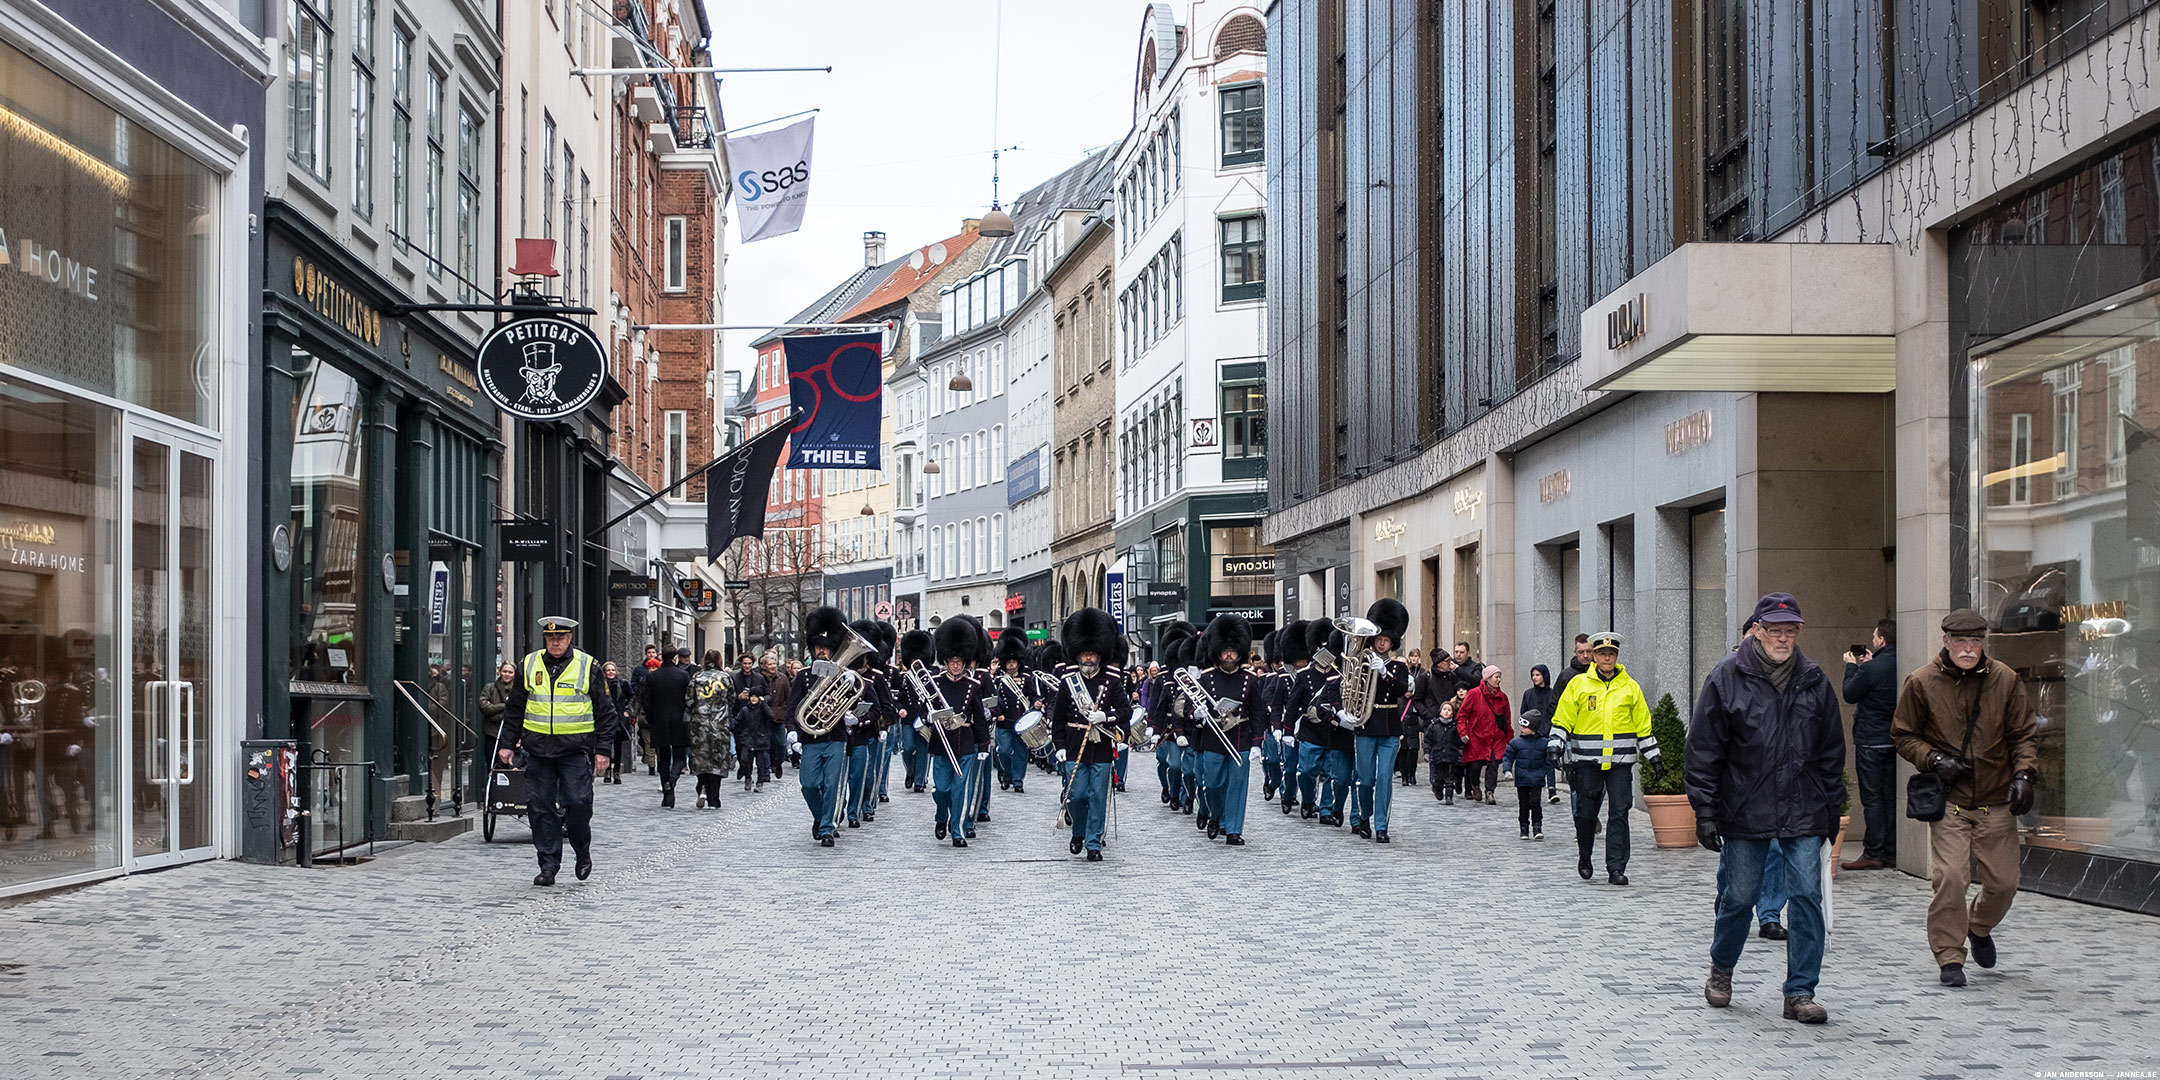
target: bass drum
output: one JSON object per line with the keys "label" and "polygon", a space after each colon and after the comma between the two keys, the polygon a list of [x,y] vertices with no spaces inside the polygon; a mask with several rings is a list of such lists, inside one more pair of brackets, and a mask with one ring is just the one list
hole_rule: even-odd
{"label": "bass drum", "polygon": [[1041,749],[1051,741],[1050,729],[1043,715],[1039,710],[1031,710],[1019,718],[1014,725],[1014,733],[1030,751]]}

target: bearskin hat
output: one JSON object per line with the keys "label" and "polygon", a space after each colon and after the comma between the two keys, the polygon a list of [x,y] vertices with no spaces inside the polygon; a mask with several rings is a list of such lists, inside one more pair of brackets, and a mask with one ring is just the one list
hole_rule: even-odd
{"label": "bearskin hat", "polygon": [[1115,621],[1108,613],[1093,607],[1085,607],[1074,611],[1065,619],[1061,628],[1060,639],[1067,657],[1077,663],[1082,653],[1094,652],[1105,666],[1118,664],[1123,658],[1123,642]]}
{"label": "bearskin hat", "polygon": [[1029,647],[1023,630],[1016,628],[1007,628],[1001,635],[997,644],[995,659],[1000,669],[1007,660],[1017,661],[1023,669],[1028,667],[1031,660]]}
{"label": "bearskin hat", "polygon": [[823,647],[837,654],[841,649],[847,637],[848,624],[845,615],[839,609],[828,606],[820,606],[810,612],[805,622],[804,639],[807,646],[813,649]]}
{"label": "bearskin hat", "polygon": [[876,644],[879,654],[879,662],[881,666],[889,666],[893,660],[897,638],[897,632],[891,623],[879,621],[875,625],[877,633],[871,640]]}
{"label": "bearskin hat", "polygon": [[1282,661],[1287,664],[1311,661],[1313,650],[1308,638],[1309,623],[1305,620],[1295,620],[1278,632],[1278,641],[1280,648]]}
{"label": "bearskin hat", "polygon": [[852,666],[859,667],[880,664],[882,660],[882,649],[878,647],[881,637],[876,623],[867,619],[859,619],[848,622],[848,628],[872,646],[872,650],[857,658]]}
{"label": "bearskin hat", "polygon": [[1280,629],[1271,631],[1263,636],[1261,644],[1261,656],[1267,664],[1277,664],[1281,662],[1281,654],[1279,641]]}
{"label": "bearskin hat", "polygon": [[1202,635],[1199,655],[1193,663],[1197,666],[1214,667],[1223,651],[1236,651],[1241,664],[1251,656],[1253,637],[1250,623],[1244,617],[1233,614],[1222,614],[1210,621]]}
{"label": "bearskin hat", "polygon": [[1404,646],[1404,636],[1409,628],[1410,618],[1407,608],[1398,600],[1384,597],[1375,601],[1369,606],[1365,618],[1379,626],[1380,634],[1390,638],[1393,648],[1400,649]]}
{"label": "bearskin hat", "polygon": [[970,664],[981,662],[982,649],[977,640],[979,628],[968,616],[954,616],[944,620],[934,631],[936,659],[940,665],[956,657]]}
{"label": "bearskin hat", "polygon": [[900,638],[900,657],[902,664],[907,665],[919,661],[927,663],[933,661],[933,639],[931,633],[918,629],[909,631]]}
{"label": "bearskin hat", "polygon": [[1039,671],[1053,672],[1067,661],[1061,644],[1053,639],[1044,642],[1036,651],[1034,665]]}
{"label": "bearskin hat", "polygon": [[1198,632],[1189,622],[1179,619],[1164,624],[1157,637],[1157,648],[1161,655],[1160,660],[1166,668],[1184,666],[1182,645],[1197,638]]}

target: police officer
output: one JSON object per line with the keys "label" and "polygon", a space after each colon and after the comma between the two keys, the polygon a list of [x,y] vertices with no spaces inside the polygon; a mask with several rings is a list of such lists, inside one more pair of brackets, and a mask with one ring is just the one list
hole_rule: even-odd
{"label": "police officer", "polygon": [[1658,775],[1664,768],[1643,691],[1618,661],[1621,635],[1605,630],[1589,637],[1593,667],[1570,681],[1556,703],[1548,749],[1548,760],[1568,763],[1571,790],[1575,793],[1574,816],[1581,879],[1590,880],[1600,801],[1608,805],[1605,859],[1609,883],[1620,886],[1629,884],[1625,872],[1631,851],[1628,818],[1634,797],[1634,766],[1639,759]]}
{"label": "police officer", "polygon": [[536,886],[552,886],[559,868],[565,831],[575,854],[575,875],[582,881],[592,872],[590,820],[593,812],[593,778],[610,765],[606,752],[616,738],[620,723],[611,697],[605,693],[595,658],[570,644],[577,622],[563,617],[545,617],[539,623],[544,647],[525,656],[519,666],[519,677],[505,704],[503,746],[498,755],[505,766],[513,763],[513,747],[524,751],[527,815],[540,870],[533,880]]}

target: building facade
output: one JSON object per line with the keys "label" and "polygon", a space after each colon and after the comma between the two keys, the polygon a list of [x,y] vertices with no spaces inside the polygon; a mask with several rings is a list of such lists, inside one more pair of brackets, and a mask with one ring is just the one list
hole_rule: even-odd
{"label": "building facade", "polygon": [[[1610,627],[1627,635],[1630,672],[1684,708],[1760,592],[1793,591],[1810,617],[1803,650],[1828,663],[1885,616],[1897,620],[1907,671],[1932,657],[1945,611],[1971,604],[1992,620],[1991,653],[2018,669],[2043,717],[2041,799],[2022,827],[2026,886],[2117,906],[2160,911],[2148,868],[2160,859],[2160,779],[2144,771],[2140,730],[2114,722],[2142,701],[2141,662],[2157,654],[2137,615],[2153,550],[2141,529],[2153,321],[2155,193],[2144,86],[2158,10],[2138,3],[2061,18],[2020,2],[1898,8],[1879,33],[1826,33],[1807,51],[1756,47],[1803,31],[1802,13],[1721,2],[1639,15],[1626,34],[1578,9],[1513,7],[1471,14],[1443,5],[1381,23],[1353,4],[1281,3],[1270,13],[1269,182],[1278,207],[1269,238],[1293,273],[1276,292],[1271,409],[1277,429],[1316,433],[1277,450],[1267,524],[1285,608],[1308,616],[1360,609],[1376,595],[1399,593],[1413,610],[1413,644],[1436,649],[1458,639],[1512,671],[1564,659],[1572,633]],[[1901,866],[1927,871],[1921,828],[1903,823]],[[2029,121],[2032,102],[2056,102],[2044,137]]]}
{"label": "building facade", "polygon": [[1117,497],[1116,542],[1126,594],[1149,600],[1115,612],[1152,647],[1151,625],[1182,617],[1198,623],[1227,612],[1244,615],[1260,634],[1276,626],[1273,548],[1260,537],[1266,478],[1266,162],[1260,139],[1267,68],[1265,14],[1251,3],[1193,0],[1180,23],[1173,5],[1155,2],[1145,8],[1135,75],[1134,127],[1115,157]]}
{"label": "building facade", "polygon": [[1053,430],[1051,455],[1052,539],[1052,626],[1061,626],[1064,618],[1077,608],[1107,605],[1108,574],[1116,560],[1112,489],[1103,479],[1119,475],[1115,449],[1116,394],[1113,368],[1113,203],[1106,199],[1079,224],[1065,255],[1045,274],[1044,289],[1054,306],[1051,365]]}
{"label": "building facade", "polygon": [[260,210],[268,134],[264,88],[274,60],[261,42],[266,30],[218,4],[120,1],[0,7],[0,296],[0,707],[0,897],[238,852],[238,744],[262,730],[262,690],[245,675],[267,617],[249,580],[265,534],[248,493],[263,389],[254,353],[263,262],[247,224]]}

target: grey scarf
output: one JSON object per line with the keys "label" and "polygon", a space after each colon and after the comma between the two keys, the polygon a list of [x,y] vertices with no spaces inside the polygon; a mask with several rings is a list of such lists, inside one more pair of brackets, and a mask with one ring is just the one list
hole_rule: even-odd
{"label": "grey scarf", "polygon": [[1751,639],[1751,645],[1764,673],[1773,684],[1774,689],[1781,695],[1786,689],[1797,667],[1798,649],[1782,663],[1774,663],[1764,650],[1760,641]]}

